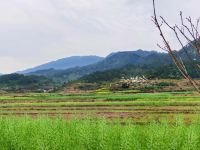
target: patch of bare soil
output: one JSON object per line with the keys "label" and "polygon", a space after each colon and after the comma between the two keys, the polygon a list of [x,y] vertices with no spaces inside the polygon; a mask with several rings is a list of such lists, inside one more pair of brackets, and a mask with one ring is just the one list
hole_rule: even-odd
{"label": "patch of bare soil", "polygon": [[75,107],[61,106],[54,106],[50,107],[46,106],[24,106],[14,107],[10,106],[12,107],[0,107],[0,110],[9,111],[15,111],[31,110],[41,111],[44,110],[52,111],[61,110],[79,110],[90,111],[95,110],[104,111],[108,110],[113,111],[134,111],[151,112],[187,112],[185,111],[191,112],[195,111],[194,112],[200,111],[200,109],[194,107],[182,106],[177,106],[179,107],[174,106],[158,107],[123,107],[120,106],[116,107],[108,107],[110,106],[104,107],[96,107],[92,106],[88,107],[79,107],[73,106]]}

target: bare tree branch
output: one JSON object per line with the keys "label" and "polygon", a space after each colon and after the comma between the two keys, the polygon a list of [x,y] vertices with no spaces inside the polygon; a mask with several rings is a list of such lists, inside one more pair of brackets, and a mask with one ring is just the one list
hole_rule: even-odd
{"label": "bare tree branch", "polygon": [[[178,34],[177,29],[181,34],[188,42],[188,43],[192,43],[194,47],[197,51],[199,50],[197,45],[195,45],[191,42],[194,42],[185,34],[184,30],[185,28],[195,41],[195,35],[198,35],[196,31],[195,33],[196,30],[194,30],[193,24],[190,18],[187,20],[191,22],[191,29],[187,26],[184,24],[182,12],[180,14],[182,26],[180,29],[180,27],[176,25],[174,26],[170,26],[167,22],[163,17],[159,17],[162,19],[160,20],[159,21],[157,15],[156,11],[155,0],[153,0],[153,6],[154,16],[152,17],[153,21],[157,28],[159,32],[165,46],[166,47],[160,47],[162,46],[158,45],[161,49],[166,50],[167,50],[172,59],[174,63],[177,67],[180,72],[183,76],[183,77],[189,81],[196,91],[200,92],[199,88],[197,84],[191,77],[188,73],[186,68],[181,58],[177,56],[176,52],[175,54],[169,43],[166,39],[166,38],[163,31],[161,27],[163,24],[164,23],[172,30],[173,30],[178,40],[182,47],[184,47],[184,46]],[[200,50],[199,53],[200,55]],[[200,49],[200,46],[199,47]]]}

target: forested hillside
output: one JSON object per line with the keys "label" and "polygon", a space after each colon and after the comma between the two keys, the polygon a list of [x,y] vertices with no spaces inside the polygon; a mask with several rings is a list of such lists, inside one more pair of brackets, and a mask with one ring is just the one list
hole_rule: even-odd
{"label": "forested hillside", "polygon": [[146,67],[151,68],[159,67],[163,65],[167,65],[171,63],[171,60],[167,53],[161,53],[153,51],[147,51],[139,50],[137,51],[129,51],[114,53],[111,54],[101,61],[97,63],[82,67],[78,67],[72,68],[65,70],[56,70],[54,69],[42,70],[31,73],[29,74],[36,75],[42,75],[53,79],[57,82],[66,82],[78,79],[86,75],[88,75],[95,72],[100,72],[124,67],[128,65],[132,65],[140,67],[148,66]]}
{"label": "forested hillside", "polygon": [[32,91],[39,92],[52,91],[55,89],[55,85],[56,85],[52,80],[42,76],[33,76],[35,75],[28,76],[17,74],[7,74],[9,75],[4,75],[0,76],[0,90],[15,92],[25,92]]}

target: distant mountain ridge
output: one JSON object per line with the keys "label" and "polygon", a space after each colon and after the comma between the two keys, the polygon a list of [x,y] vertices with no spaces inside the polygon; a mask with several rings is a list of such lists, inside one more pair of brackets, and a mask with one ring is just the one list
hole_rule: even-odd
{"label": "distant mountain ridge", "polygon": [[76,67],[64,70],[54,70],[56,69],[40,70],[29,74],[38,75],[42,75],[48,77],[53,78],[58,81],[63,82],[67,82],[69,81],[78,79],[86,75],[99,71],[104,71],[112,69],[120,68],[127,65],[144,66],[146,65],[153,68],[154,67],[160,67],[160,66],[169,64],[172,62],[171,59],[167,53],[162,53],[154,51],[150,51],[139,50],[135,51],[126,51],[114,53],[111,54],[102,60],[96,63],[81,67]]}
{"label": "distant mountain ridge", "polygon": [[39,66],[37,66],[33,68],[28,69],[23,71],[19,71],[18,73],[25,74],[32,73],[30,72],[35,72],[41,70],[55,69],[56,70],[65,70],[70,68],[86,66],[91,64],[96,63],[102,60],[104,58],[97,56],[71,56],[73,57],[69,57],[61,59],[44,64],[43,64]]}

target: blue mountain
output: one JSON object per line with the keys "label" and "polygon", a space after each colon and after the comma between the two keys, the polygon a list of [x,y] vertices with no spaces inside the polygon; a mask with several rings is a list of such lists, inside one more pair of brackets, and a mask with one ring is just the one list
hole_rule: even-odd
{"label": "blue mountain", "polygon": [[125,51],[113,53],[109,55],[105,58],[100,61],[97,62],[92,64],[80,67],[76,67],[63,70],[49,69],[36,71],[36,72],[29,73],[29,75],[40,75],[48,77],[60,82],[67,82],[73,80],[75,80],[89,74],[100,71],[104,71],[123,67],[127,65],[144,66],[148,66],[153,68],[155,67],[159,67],[163,65],[166,65],[172,62],[168,54],[164,53],[160,53],[155,51],[150,51],[138,50],[136,51]]}
{"label": "blue mountain", "polygon": [[37,66],[33,68],[28,69],[23,71],[19,71],[18,73],[25,74],[42,70],[54,69],[55,70],[65,70],[71,68],[77,67],[81,67],[96,63],[102,60],[103,59],[102,57],[94,56],[71,56],[73,57],[69,57],[61,59],[44,64],[43,64],[39,66]]}

